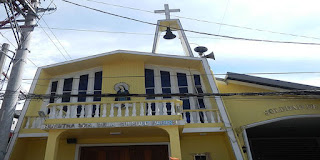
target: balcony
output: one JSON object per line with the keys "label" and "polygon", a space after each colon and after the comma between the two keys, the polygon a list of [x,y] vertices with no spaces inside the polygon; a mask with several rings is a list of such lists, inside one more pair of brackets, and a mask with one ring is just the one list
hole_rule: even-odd
{"label": "balcony", "polygon": [[47,105],[44,112],[45,116],[41,117],[37,116],[32,116],[26,117],[26,121],[23,129],[58,129],[54,125],[77,124],[89,124],[100,125],[100,127],[114,127],[150,125],[167,125],[165,123],[170,123],[170,125],[181,125],[190,124],[190,126],[198,124],[207,124],[222,125],[218,110],[214,109],[207,109],[185,110],[182,109],[182,101],[175,99],[170,99],[166,100],[154,100],[132,101],[122,101],[100,102],[90,102],[68,103],[54,103]]}

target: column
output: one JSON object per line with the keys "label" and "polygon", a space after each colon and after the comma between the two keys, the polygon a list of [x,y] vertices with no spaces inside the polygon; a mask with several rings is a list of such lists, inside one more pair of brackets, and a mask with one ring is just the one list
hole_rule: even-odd
{"label": "column", "polygon": [[56,160],[57,158],[57,154],[59,146],[60,137],[61,133],[62,133],[66,130],[50,130],[48,136],[47,143],[46,147],[45,156],[44,160]]}
{"label": "column", "polygon": [[182,157],[181,154],[180,139],[179,130],[178,126],[161,126],[160,128],[164,129],[165,130],[166,130],[169,135],[170,143],[170,148],[171,154],[170,156],[175,158],[179,158],[179,160],[181,160]]}

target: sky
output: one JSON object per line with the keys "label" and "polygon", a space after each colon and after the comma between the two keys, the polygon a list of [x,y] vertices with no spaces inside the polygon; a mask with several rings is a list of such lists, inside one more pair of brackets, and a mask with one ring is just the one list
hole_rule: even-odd
{"label": "sky", "polygon": [[[70,1],[116,14],[153,23],[160,19],[166,19],[163,14],[149,13],[164,8],[163,4],[169,4],[170,9],[180,9],[180,12],[171,13],[171,18],[184,17],[179,19],[184,29],[196,31],[244,38],[299,42],[320,43],[320,11],[318,7],[320,2],[311,0],[263,0],[259,1],[251,0],[186,0],[182,1],[158,0],[120,0],[70,0]],[[120,18],[72,5],[61,0],[54,0],[50,7],[57,7],[57,11],[44,13],[42,18],[33,33],[28,56],[30,60],[24,68],[23,83],[23,90],[28,91],[32,81],[27,79],[32,79],[38,66],[42,66],[102,53],[120,49],[136,51],[151,52],[155,26]],[[320,45],[308,45],[255,42],[229,39],[202,35],[186,32],[187,37],[191,47],[205,46],[209,49],[207,53],[214,52],[216,60],[209,60],[211,68],[215,74],[225,74],[226,72],[247,73],[312,72],[319,72]],[[320,86],[320,73],[311,73],[307,74],[262,74],[258,76],[305,84]],[[183,55],[180,43],[177,38],[173,40],[160,39],[158,53]],[[0,30],[4,37],[0,36],[0,43],[8,43],[6,38],[16,45],[11,30]],[[0,4],[0,20],[6,19],[3,4]],[[106,32],[74,31],[60,29],[76,29],[102,31]],[[47,8],[51,0],[41,1],[41,7]],[[273,32],[289,33],[300,36],[292,36]],[[131,9],[118,7],[120,6],[135,8]],[[8,68],[8,59],[4,68]],[[16,50],[11,44],[10,49]],[[55,29],[48,30],[48,26]],[[314,38],[299,37],[305,36]],[[227,25],[218,25],[222,23]]]}

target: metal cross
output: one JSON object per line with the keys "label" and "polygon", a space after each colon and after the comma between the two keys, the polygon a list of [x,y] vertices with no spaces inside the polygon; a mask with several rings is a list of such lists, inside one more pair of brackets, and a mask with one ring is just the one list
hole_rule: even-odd
{"label": "metal cross", "polygon": [[155,10],[154,13],[165,13],[166,19],[169,20],[170,18],[170,12],[180,12],[180,9],[169,9],[169,5],[168,4],[164,4],[164,6],[165,10]]}

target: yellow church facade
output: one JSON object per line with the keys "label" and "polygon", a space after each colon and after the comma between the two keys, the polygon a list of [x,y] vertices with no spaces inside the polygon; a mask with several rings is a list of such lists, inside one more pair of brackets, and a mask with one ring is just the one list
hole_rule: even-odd
{"label": "yellow church facade", "polygon": [[[292,159],[301,156],[301,159],[313,159],[320,157],[319,136],[320,105],[319,96],[307,94],[303,95],[303,91],[317,90],[320,88],[305,85],[228,72],[224,79],[216,78],[211,70],[206,56],[194,56],[179,19],[158,20],[152,53],[119,50],[59,63],[38,68],[29,93],[48,96],[42,100],[30,99],[26,101],[6,154],[6,160],[167,160],[171,157],[181,160],[221,160]],[[161,32],[169,32],[170,29],[177,32],[186,56],[169,55],[157,53],[157,45]],[[300,91],[301,95],[290,93]],[[288,94],[277,94],[281,92],[288,92]]]}
{"label": "yellow church facade", "polygon": [[[108,155],[116,159],[130,159],[130,157],[140,157],[135,154],[143,155],[143,159],[154,159],[161,157],[174,157],[187,160],[200,159],[248,159],[249,144],[248,137],[245,133],[251,125],[264,122],[269,123],[289,119],[311,119],[318,120],[320,111],[318,97],[302,96],[268,96],[196,97],[182,97],[164,95],[164,97],[133,97],[118,102],[115,97],[100,97],[95,95],[107,93],[117,94],[117,85],[121,84],[130,94],[167,93],[188,93],[192,94],[200,92],[209,93],[216,93],[215,87],[222,93],[267,92],[283,91],[287,89],[258,84],[253,84],[248,81],[244,82],[242,77],[235,79],[237,74],[231,74],[225,79],[215,79],[205,58],[188,57],[125,51],[116,51],[107,53],[63,63],[43,67],[38,69],[31,91],[35,94],[60,95],[67,95],[60,98],[53,98],[42,101],[27,101],[10,146],[11,152],[9,159],[16,160],[20,159],[71,160],[87,159],[88,155],[92,159],[108,159]],[[84,93],[93,93],[93,96],[79,97],[72,97]],[[45,114],[45,117],[39,116],[39,111]],[[227,118],[229,122],[229,126],[223,118]],[[222,115],[220,105],[224,107]]]}

